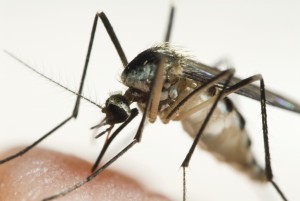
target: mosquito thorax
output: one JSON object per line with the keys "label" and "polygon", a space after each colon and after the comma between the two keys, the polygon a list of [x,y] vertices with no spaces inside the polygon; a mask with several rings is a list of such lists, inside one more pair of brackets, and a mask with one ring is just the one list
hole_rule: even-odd
{"label": "mosquito thorax", "polygon": [[163,43],[164,44],[147,49],[139,54],[127,65],[122,73],[121,78],[123,84],[129,87],[126,93],[129,98],[127,99],[133,102],[137,102],[140,109],[143,111],[144,108],[149,96],[150,88],[155,76],[155,73],[159,65],[163,64],[163,77],[159,79],[163,79],[163,87],[161,91],[159,107],[159,111],[161,111],[168,107],[178,97],[180,84],[179,85],[180,76],[178,76],[182,71],[182,64],[185,59],[183,55],[173,47],[169,47],[169,44]]}
{"label": "mosquito thorax", "polygon": [[151,84],[154,78],[156,70],[161,61],[163,62],[164,70],[164,76],[163,78],[165,83],[169,82],[171,86],[173,82],[174,84],[173,78],[178,79],[177,75],[172,77],[173,72],[170,72],[170,69],[174,69],[179,66],[181,59],[181,55],[176,52],[176,51],[169,47],[165,44],[161,45],[150,48],[142,52],[135,57],[126,67],[122,73],[121,78],[122,82],[128,87],[140,90],[142,92],[148,93],[150,89]]}
{"label": "mosquito thorax", "polygon": [[143,92],[149,92],[150,84],[154,77],[155,73],[155,71],[157,68],[160,58],[158,54],[154,52],[149,50],[145,50],[145,51],[141,53],[132,60],[127,66],[124,70],[121,76],[121,78],[124,84],[128,86],[133,88],[138,89]]}
{"label": "mosquito thorax", "polygon": [[102,112],[106,114],[105,123],[105,124],[109,124],[112,125],[117,123],[121,123],[125,121],[130,115],[131,114],[130,105],[129,107],[130,104],[126,97],[121,94],[113,94],[115,95],[111,95],[106,101],[105,106],[102,110]]}

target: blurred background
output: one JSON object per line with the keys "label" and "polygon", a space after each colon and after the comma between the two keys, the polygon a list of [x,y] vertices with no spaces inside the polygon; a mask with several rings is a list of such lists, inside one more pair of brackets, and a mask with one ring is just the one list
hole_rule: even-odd
{"label": "blurred background", "polygon": [[[0,48],[10,51],[42,72],[73,90],[78,89],[93,20],[97,11],[104,11],[112,24],[128,59],[132,60],[139,52],[162,41],[165,33],[171,1],[165,0],[140,1],[134,0],[118,1],[106,0],[76,1],[0,0]],[[243,78],[259,73],[263,75],[267,87],[300,102],[299,84],[300,68],[300,3],[296,1],[255,1],[179,0],[175,2],[176,8],[175,20],[171,41],[202,62],[208,64],[213,64],[221,58],[228,58],[236,69],[237,76]],[[13,146],[28,145],[62,121],[72,112],[76,97],[26,69],[3,52],[0,52],[0,152]],[[113,164],[112,168],[131,176],[151,190],[159,192],[173,200],[182,200],[182,171],[180,166],[192,142],[191,138],[183,131],[179,122],[173,122],[164,126],[159,120],[153,124],[146,124],[142,142]],[[248,178],[231,167],[217,161],[207,152],[197,149],[192,159],[188,172],[188,201],[241,200],[281,200],[269,184],[263,185],[252,182]],[[300,176],[300,134],[300,115],[267,106],[272,162],[275,179],[290,200],[299,200],[298,183]],[[102,24],[99,22],[83,94],[102,105],[111,92],[127,90],[120,81],[122,64]],[[82,100],[79,115],[76,121],[72,121],[43,142],[40,146],[75,155],[93,163],[101,148],[104,139],[93,140],[94,132],[89,129],[103,118],[100,109]],[[234,95],[232,97],[247,121],[247,129],[253,142],[253,151],[262,165],[264,160],[260,106],[258,102]],[[133,138],[140,116],[122,132],[104,159],[108,160]]]}

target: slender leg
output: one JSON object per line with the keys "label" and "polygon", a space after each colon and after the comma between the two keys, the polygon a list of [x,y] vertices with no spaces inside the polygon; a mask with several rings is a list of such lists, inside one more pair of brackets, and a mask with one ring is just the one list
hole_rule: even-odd
{"label": "slender leg", "polygon": [[65,124],[74,117],[71,115],[66,119],[51,130],[40,138],[30,145],[26,147],[20,151],[1,160],[0,159],[0,164],[6,163],[7,162],[17,157],[21,156],[27,152],[38,144],[43,140],[49,136],[54,132],[64,125]]}
{"label": "slender leg", "polygon": [[[257,74],[257,75],[252,76],[243,80],[242,80],[234,85],[227,88],[226,89],[226,84],[227,86],[229,80],[225,83],[222,92],[222,94],[219,94],[220,98],[223,98],[232,93],[241,89],[242,88],[247,86],[256,81],[260,81],[260,91],[261,97],[260,101],[261,105],[262,123],[263,129],[263,135],[265,154],[265,161],[266,165],[265,169],[265,173],[267,180],[267,181],[272,182],[271,183],[283,200],[287,201],[287,199],[279,187],[273,180],[273,175],[271,165],[269,146],[268,133],[267,118],[266,105],[265,88],[263,79],[261,75]],[[215,103],[212,107],[201,127],[198,133],[197,134],[192,146],[187,155],[183,163],[182,162],[182,166],[184,170],[184,181],[186,176],[185,173],[185,168],[188,167],[190,159],[197,144],[206,125],[208,120],[212,114],[214,107],[217,103],[219,99],[216,99]],[[184,192],[183,196],[185,201],[186,190],[185,181],[184,182]]]}
{"label": "slender leg", "polygon": [[[161,58],[158,67],[156,70],[154,79],[152,82],[152,84],[148,101],[147,102],[145,109],[140,125],[139,125],[137,133],[134,138],[136,140],[139,142],[141,141],[142,134],[144,126],[144,124],[149,111],[149,115],[157,115],[158,111],[158,105],[157,100],[158,102],[160,101],[160,97],[162,86],[163,83],[161,82],[163,78],[163,71],[165,59],[163,58]],[[152,118],[156,119],[156,116],[152,116]]]}
{"label": "slender leg", "polygon": [[[151,87],[151,90],[149,98],[140,124],[136,135],[134,139],[135,139],[139,142],[141,141],[141,137],[145,120],[147,116],[148,117],[154,121],[157,115],[160,98],[161,91],[163,83],[163,78],[162,80],[163,74],[163,69],[164,59],[161,59],[161,60],[157,69],[156,74]],[[108,147],[117,134],[132,120],[127,119],[119,128],[118,128],[105,144],[102,149],[99,155],[92,168],[92,172],[97,168]]]}
{"label": "slender leg", "polygon": [[[128,64],[128,62],[125,55],[123,50],[113,29],[109,21],[104,12],[100,12],[102,13],[96,13],[94,20],[90,38],[88,49],[86,57],[82,76],[78,93],[79,94],[81,95],[83,88],[86,75],[89,61],[92,48],[94,40],[94,38],[98,22],[98,18],[100,18],[105,26],[106,30],[110,37],[117,51],[122,62],[124,67]],[[77,96],[76,103],[73,111],[75,119],[77,117],[79,105],[80,103],[80,96]]]}
{"label": "slender leg", "polygon": [[66,189],[66,190],[59,193],[43,199],[43,201],[47,201],[56,199],[60,197],[62,197],[68,194],[82,186],[90,181],[102,172],[119,158],[131,148],[138,142],[135,138],[132,142],[123,149],[116,155],[106,163],[100,168],[93,172],[87,177],[83,180],[77,183],[73,186],[70,188]]}
{"label": "slender leg", "polygon": [[[146,108],[144,113],[135,138],[140,142],[144,125],[147,115],[149,116],[150,121],[154,121],[157,115],[160,98],[161,90],[163,84],[162,80],[164,59],[161,59],[153,82],[151,88],[151,92],[147,103]],[[99,14],[116,48],[123,63],[124,68],[128,63],[124,53],[112,28],[107,18],[103,12]],[[99,155],[92,168],[93,172],[99,164],[108,147],[117,134],[119,132],[127,125],[126,120],[115,132],[110,138],[104,146],[101,151]],[[172,4],[169,19],[168,26],[165,39],[165,42],[169,42],[171,33],[174,16],[175,7]],[[93,28],[96,23],[97,18],[96,16]],[[94,35],[94,27],[91,35]],[[91,49],[91,47],[88,48]]]}
{"label": "slender leg", "polygon": [[[124,52],[116,35],[109,21],[104,12],[100,12],[102,13],[96,13],[94,20],[89,44],[86,58],[83,73],[81,80],[81,82],[79,91],[80,95],[83,88],[83,85],[85,78],[89,61],[90,55],[92,48],[95,34],[98,22],[99,17],[102,21],[105,27],[107,32],[111,39],[117,51],[122,62],[124,67],[127,66],[128,62]],[[100,154],[97,159],[92,168],[92,171],[95,170],[99,163],[101,158]],[[80,97],[77,97],[76,103],[75,109],[77,114],[78,113],[78,109],[76,107],[78,107],[80,102]]]}
{"label": "slender leg", "polygon": [[[0,160],[0,164],[3,164],[13,159],[21,156],[33,148],[49,136],[72,119],[73,117],[74,119],[74,113],[73,113],[63,121],[56,126],[51,130],[38,139],[30,145],[21,150],[20,151],[5,158]],[[78,94],[68,89],[62,85],[48,77],[36,70],[31,66],[15,56],[11,53],[5,50],[5,54],[6,53],[13,58],[32,71],[36,73],[54,83],[61,87],[66,89],[71,92],[76,94]],[[94,103],[91,101],[90,101],[90,102]]]}
{"label": "slender leg", "polygon": [[170,40],[170,39],[172,28],[173,23],[174,19],[175,8],[173,4],[171,7],[169,18],[167,29],[165,37],[164,42],[169,42]]}
{"label": "slender leg", "polygon": [[154,122],[157,116],[159,104],[160,102],[161,93],[163,86],[163,80],[164,66],[165,60],[163,57],[160,61],[156,71],[156,74],[151,87],[152,87],[151,96],[150,94],[151,100],[150,98],[149,112],[147,115],[148,118],[150,122]]}
{"label": "slender leg", "polygon": [[[118,53],[124,67],[126,67],[128,64],[128,62],[124,52],[116,35],[109,21],[104,12],[100,12],[102,13],[97,13],[96,16],[100,17],[106,29],[106,30],[110,37]],[[96,19],[97,17],[95,17],[95,21],[94,24],[98,23],[96,21]]]}
{"label": "slender leg", "polygon": [[245,79],[238,83],[226,89],[224,95],[227,95],[236,91],[256,81],[260,81],[260,87],[261,101],[260,99],[261,107],[262,120],[263,134],[264,145],[265,155],[265,173],[267,180],[267,181],[271,182],[271,183],[275,189],[279,194],[283,200],[287,201],[287,199],[278,185],[274,182],[273,177],[273,173],[271,165],[271,160],[269,147],[268,132],[267,118],[266,105],[265,88],[264,81],[261,75],[257,74],[258,75],[255,75]]}
{"label": "slender leg", "polygon": [[[59,124],[54,128],[50,131],[34,142],[34,143],[20,151],[16,153],[1,160],[0,159],[0,164],[2,164],[22,155],[34,147],[61,127],[73,118],[77,118],[80,103],[81,95],[83,88],[90,56],[94,39],[94,37],[97,25],[98,18],[100,18],[102,21],[115,47],[124,66],[126,66],[128,62],[120,44],[114,32],[112,27],[107,18],[103,12],[99,13],[97,13],[94,20],[89,44],[83,72],[81,80],[79,89],[77,94],[77,98],[75,104],[72,114],[65,120]],[[66,88],[56,82],[39,72],[29,65],[13,55],[7,51],[5,51],[6,53],[34,72],[42,76],[60,86],[64,88]]]}
{"label": "slender leg", "polygon": [[[224,71],[217,76],[213,78],[203,85],[202,85],[197,88],[191,93],[178,103],[169,113],[166,118],[167,122],[168,121],[175,119],[176,114],[180,113],[184,108],[185,106],[189,104],[189,102],[196,98],[199,93],[201,93],[206,90],[213,86],[216,83],[222,80],[227,77],[228,77],[228,75],[232,73],[232,70],[230,69],[225,71]],[[180,119],[180,117],[177,118]],[[181,117],[181,114],[180,115]]]}
{"label": "slender leg", "polygon": [[107,150],[109,146],[115,137],[121,132],[123,128],[127,126],[127,124],[131,122],[137,115],[138,114],[138,110],[135,108],[131,110],[131,116],[123,123],[115,130],[113,134],[109,137],[107,141],[104,145],[96,161],[95,161],[93,166],[91,172],[94,172],[97,168],[100,162]]}
{"label": "slender leg", "polygon": [[[190,160],[195,149],[206,126],[207,125],[209,120],[212,115],[214,110],[221,99],[223,95],[224,91],[225,90],[220,90],[222,91],[218,94],[216,99],[207,115],[202,124],[194,140],[192,145],[185,158],[181,166],[183,167],[183,179],[185,180],[186,178],[186,176],[185,172],[187,166],[188,167]],[[234,73],[234,71],[235,70],[231,69],[231,72],[226,79],[223,89],[226,89],[228,84],[230,81]],[[183,181],[183,200],[185,201],[186,199],[186,182],[187,181]]]}
{"label": "slender leg", "polygon": [[[90,181],[102,172],[115,161],[131,148],[137,143],[139,143],[141,140],[143,130],[145,121],[147,116],[150,111],[153,100],[155,100],[158,98],[153,97],[161,94],[157,93],[158,88],[160,90],[162,89],[157,87],[160,85],[156,83],[162,79],[162,75],[161,72],[163,72],[164,63],[164,59],[161,59],[158,66],[157,70],[156,70],[154,79],[151,84],[149,97],[146,104],[144,112],[137,131],[135,136],[132,142],[123,149],[116,155],[101,167],[93,172],[87,177],[73,186],[57,194],[51,196],[44,199],[42,200],[45,201],[52,200],[63,196],[68,194],[85,184]],[[112,142],[115,137],[126,125],[125,121],[112,135],[110,138]],[[111,142],[109,142],[106,148],[104,147],[100,154],[104,154],[108,146]],[[133,110],[137,112],[137,111],[138,110],[134,109]],[[153,106],[152,109],[154,108]]]}

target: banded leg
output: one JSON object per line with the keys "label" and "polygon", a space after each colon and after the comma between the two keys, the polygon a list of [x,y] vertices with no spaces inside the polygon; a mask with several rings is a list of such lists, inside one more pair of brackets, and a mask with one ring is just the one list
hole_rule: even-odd
{"label": "banded leg", "polygon": [[[94,20],[90,39],[87,53],[83,72],[82,77],[80,82],[80,86],[78,92],[76,93],[77,97],[74,108],[72,114],[59,124],[51,130],[37,140],[33,143],[20,151],[5,158],[1,160],[0,159],[0,164],[2,164],[11,160],[24,154],[37,145],[53,133],[72,119],[77,117],[79,109],[80,101],[82,97],[81,95],[83,88],[90,56],[94,39],[94,37],[96,30],[98,18],[100,18],[102,21],[115,47],[124,66],[126,66],[128,62],[120,44],[117,38],[109,21],[103,12],[99,13],[97,13]],[[5,51],[8,55],[15,59],[30,70],[36,73],[52,82],[61,87],[66,88],[57,82],[46,76],[40,72],[35,69],[31,66],[18,58],[9,52]],[[71,90],[66,89],[70,92]]]}

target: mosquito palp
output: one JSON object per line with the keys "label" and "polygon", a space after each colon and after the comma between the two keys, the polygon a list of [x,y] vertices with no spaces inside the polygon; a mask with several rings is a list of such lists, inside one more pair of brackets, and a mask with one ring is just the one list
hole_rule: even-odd
{"label": "mosquito palp", "polygon": [[[193,143],[182,164],[184,176],[183,187],[184,185],[183,200],[186,200],[185,169],[189,164],[195,148],[199,146],[211,152],[220,159],[230,164],[236,164],[250,177],[258,181],[270,181],[283,200],[287,200],[283,193],[274,180],[271,166],[268,136],[266,103],[293,112],[300,113],[300,106],[295,102],[265,89],[262,76],[258,74],[245,79],[234,77],[234,69],[222,71],[203,64],[181,53],[169,44],[174,12],[174,7],[172,7],[167,32],[164,43],[150,48],[137,55],[129,64],[124,52],[106,16],[103,12],[96,14],[94,21],[85,64],[78,92],[71,92],[77,96],[72,114],[56,127],[24,150],[14,155],[0,161],[0,163],[4,163],[28,151],[71,119],[77,117],[81,99],[85,99],[94,104],[91,100],[87,99],[81,95],[83,88],[98,20],[100,18],[115,47],[124,66],[124,70],[121,77],[122,81],[128,88],[124,94],[113,95],[108,98],[104,107],[98,105],[106,115],[105,119],[96,127],[107,125],[111,126],[98,136],[111,131],[115,124],[121,124],[107,140],[92,168],[92,173],[84,180],[64,191],[44,199],[51,200],[65,195],[69,193],[90,181],[141,140],[145,122],[147,118],[152,124],[158,116],[165,124],[172,120],[181,121],[186,132],[194,139]],[[250,149],[249,138],[245,129],[245,121],[233,103],[227,96],[236,93],[260,101],[261,107],[266,169],[262,168],[257,162]],[[97,168],[103,156],[114,139],[131,120],[137,116],[139,110],[130,108],[132,103],[137,103],[143,114],[142,118],[134,138],[131,142],[109,161],[99,168]],[[219,121],[220,116],[228,121],[228,125],[219,128],[215,132],[214,121]],[[6,51],[11,56],[29,68],[31,67]],[[255,81],[260,81],[260,86],[252,85]]]}

